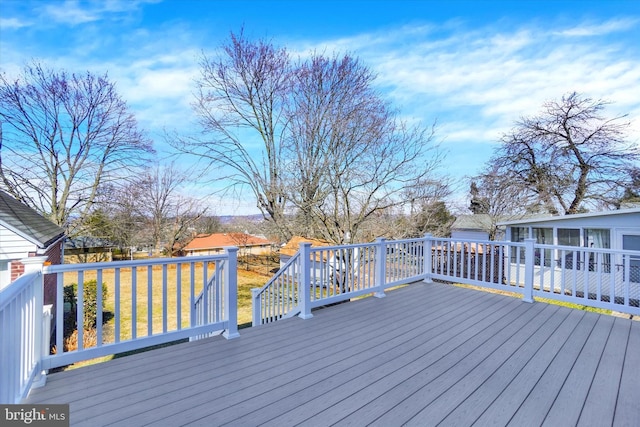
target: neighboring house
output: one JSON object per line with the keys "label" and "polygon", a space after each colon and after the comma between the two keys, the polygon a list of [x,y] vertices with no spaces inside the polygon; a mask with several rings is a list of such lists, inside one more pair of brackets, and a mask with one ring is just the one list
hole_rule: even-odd
{"label": "neighboring house", "polygon": [[[0,190],[0,289],[4,288],[24,273],[24,266],[20,260],[34,256],[47,256],[47,264],[61,264],[63,259],[64,230],[29,207],[16,200],[8,194]],[[44,304],[54,304],[56,291],[56,275],[51,274],[44,277]]]}
{"label": "neighboring house", "polygon": [[109,262],[113,260],[112,253],[112,248],[116,246],[106,239],[87,236],[82,236],[71,239],[67,239],[65,243],[64,256],[64,262],[67,263],[105,262]]}
{"label": "neighboring house", "polygon": [[619,249],[640,250],[640,208],[559,216],[503,222],[498,225],[506,227],[505,240],[517,242],[522,242],[526,237],[535,238],[538,243],[571,246]]}
{"label": "neighboring house", "polygon": [[[505,223],[509,222],[532,219],[551,218],[550,214],[535,214],[502,216],[495,216],[487,214],[472,214],[468,215],[459,215],[455,221],[451,228],[451,237],[455,239],[468,240],[493,240],[500,241],[505,239]],[[495,230],[495,235],[493,239],[490,239],[490,230]]]}
{"label": "neighboring house", "polygon": [[[455,239],[474,240],[489,240],[489,231],[493,225],[491,216],[484,214],[473,214],[471,215],[458,215],[451,228],[451,237]],[[498,241],[503,234],[503,229],[499,229],[497,239]]]}
{"label": "neighboring house", "polygon": [[[589,281],[589,293],[602,292],[604,296],[610,287],[615,287],[616,298],[622,297],[626,292],[623,286],[626,274],[631,285],[631,298],[637,298],[637,286],[640,282],[640,256],[631,255],[625,260],[622,255],[609,251],[598,251],[598,249],[627,250],[640,251],[640,208],[549,217],[544,219],[531,219],[505,222],[500,224],[506,227],[506,241],[521,242],[528,238],[534,238],[538,244],[553,245],[568,247],[585,248],[581,250],[573,250],[550,248],[536,249],[534,264],[534,276],[546,284],[555,283],[556,288],[565,281],[581,283],[590,274],[595,277],[591,272],[600,271],[605,274],[598,277],[597,282]],[[518,256],[518,251],[512,251],[511,256],[512,264]],[[596,284],[601,285],[601,290],[597,289]]]}
{"label": "neighboring house", "polygon": [[215,233],[213,234],[202,234],[197,236],[182,249],[182,252],[188,256],[210,255],[214,254],[223,253],[225,247],[234,246],[239,247],[239,252],[243,255],[256,255],[271,252],[274,243],[266,239],[245,233]]}
{"label": "neighboring house", "polygon": [[316,247],[329,246],[333,245],[329,242],[324,240],[301,237],[302,236],[293,236],[285,245],[281,247],[279,255],[280,265],[281,269],[289,260],[298,251],[300,247],[300,243],[305,242],[311,243],[311,247]]}

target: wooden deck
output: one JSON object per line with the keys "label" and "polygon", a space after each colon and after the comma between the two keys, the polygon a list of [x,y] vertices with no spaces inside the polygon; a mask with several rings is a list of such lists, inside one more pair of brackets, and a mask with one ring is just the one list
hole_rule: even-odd
{"label": "wooden deck", "polygon": [[445,285],[419,283],[389,293],[385,299],[368,298],[315,311],[312,320],[291,319],[240,331],[242,337],[228,341],[220,337],[172,346],[50,376],[46,387],[32,391],[28,403],[70,403],[71,425],[109,425],[140,426],[150,424],[173,426],[189,424],[210,426],[366,425],[465,426],[469,425],[640,426],[640,322],[540,303],[528,304],[516,298]]}

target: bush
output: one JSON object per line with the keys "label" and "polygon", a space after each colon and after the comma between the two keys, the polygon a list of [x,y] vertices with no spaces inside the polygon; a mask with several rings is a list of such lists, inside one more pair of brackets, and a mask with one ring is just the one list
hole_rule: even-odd
{"label": "bush", "polygon": [[[64,352],[74,351],[78,350],[78,332],[76,328],[70,336],[64,338],[63,344]],[[95,329],[89,329],[83,331],[83,348],[85,349],[97,346],[97,335]],[[57,354],[57,349],[54,345],[52,349],[52,354]]]}
{"label": "bush", "polygon": [[[83,326],[85,330],[91,329],[96,327],[98,306],[97,308],[97,280],[92,280],[84,283],[83,290],[83,301],[84,313]],[[72,312],[76,313],[77,297],[77,285],[76,283],[64,287],[64,302],[70,302]],[[108,293],[107,285],[102,282],[102,309],[104,312],[104,306]]]}

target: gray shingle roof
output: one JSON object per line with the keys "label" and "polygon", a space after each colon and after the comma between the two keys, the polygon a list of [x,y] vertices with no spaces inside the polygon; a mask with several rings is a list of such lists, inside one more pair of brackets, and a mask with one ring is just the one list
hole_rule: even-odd
{"label": "gray shingle roof", "polygon": [[29,207],[18,201],[0,189],[0,224],[41,248],[46,248],[64,235],[64,230]]}

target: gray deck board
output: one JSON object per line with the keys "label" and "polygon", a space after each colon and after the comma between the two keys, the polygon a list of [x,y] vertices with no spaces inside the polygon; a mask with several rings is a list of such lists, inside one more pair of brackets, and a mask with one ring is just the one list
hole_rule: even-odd
{"label": "gray deck board", "polygon": [[[367,424],[372,422],[391,409],[396,404],[411,394],[416,386],[427,382],[456,364],[468,354],[472,353],[481,342],[498,333],[500,329],[499,319],[513,319],[532,308],[514,300],[507,305],[492,310],[488,307],[490,313],[483,318],[482,315],[471,317],[471,325],[461,324],[443,332],[438,341],[421,350],[423,354],[409,354],[403,358],[404,364],[392,363],[393,370],[376,381],[372,381],[365,387],[361,384],[356,384],[353,395],[328,408],[324,408],[324,413],[321,418],[348,424],[355,420]],[[392,397],[391,401],[384,398],[387,392]]]}
{"label": "gray deck board", "polygon": [[[499,369],[493,372],[484,383],[474,390],[459,403],[443,420],[442,425],[449,426],[457,426],[464,422],[478,419],[485,411],[497,409],[500,413],[494,413],[491,418],[494,422],[499,420],[502,424],[506,423],[514,412],[518,410],[520,404],[527,399],[528,392],[551,362],[551,360],[558,350],[570,336],[582,318],[583,313],[576,311],[572,311],[564,318],[560,317],[565,313],[559,311],[553,315],[562,322],[552,330],[547,330],[549,334],[527,342],[528,347],[524,347],[517,352]],[[543,338],[543,342],[538,341]]]}
{"label": "gray deck board", "polygon": [[615,318],[615,324],[609,336],[584,405],[579,421],[579,425],[601,425],[610,424],[614,414],[625,354],[625,349],[629,333],[629,322],[625,322]]}
{"label": "gray deck board", "polygon": [[[540,349],[543,354],[536,358],[537,365],[528,365],[523,369],[514,382],[504,389],[500,395],[482,415],[478,425],[497,424],[519,426],[533,426],[542,424],[553,402],[553,398],[557,395],[597,320],[597,316],[585,316],[583,312],[573,311],[570,318],[578,321],[565,324],[567,330],[571,329],[568,337],[559,336],[551,348]],[[548,366],[543,365],[550,359]]]}
{"label": "gray deck board", "polygon": [[367,298],[316,310],[308,321],[295,318],[241,331],[241,337],[230,341],[218,337],[167,347],[61,373],[51,374],[44,388],[33,390],[27,401],[33,403],[70,403],[72,425],[170,425],[237,425],[242,426],[335,425],[473,425],[640,425],[637,397],[640,393],[640,328],[638,322],[541,303],[528,304],[511,297],[445,285],[419,283],[389,293],[385,299]]}
{"label": "gray deck board", "polygon": [[640,350],[640,322],[631,322],[630,329],[629,340],[626,347],[624,362],[613,425],[616,426],[630,426],[637,425],[640,418],[640,406],[638,402],[637,394],[633,395],[638,383],[640,383]]}
{"label": "gray deck board", "polygon": [[548,426],[569,425],[577,425],[581,413],[608,338],[614,324],[615,318],[607,316],[601,316],[593,329],[568,377],[550,409],[542,425]]}

